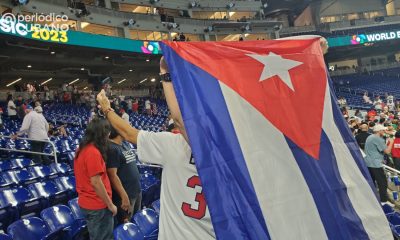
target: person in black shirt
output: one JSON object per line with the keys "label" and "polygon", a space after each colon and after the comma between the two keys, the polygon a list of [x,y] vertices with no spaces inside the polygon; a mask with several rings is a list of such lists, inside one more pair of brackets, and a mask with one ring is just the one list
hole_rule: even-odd
{"label": "person in black shirt", "polygon": [[364,149],[366,140],[371,134],[368,132],[369,128],[367,124],[366,123],[362,123],[360,127],[360,131],[355,137],[358,144],[363,151]]}
{"label": "person in black shirt", "polygon": [[116,130],[112,128],[109,138],[110,138],[110,144],[107,153],[107,160],[106,164],[107,168],[107,172],[112,188],[112,197],[113,203],[117,206],[118,210],[115,221],[115,227],[123,223],[129,222],[131,218],[137,211],[141,209],[141,199],[140,176],[136,163],[136,156],[130,147],[117,132]]}

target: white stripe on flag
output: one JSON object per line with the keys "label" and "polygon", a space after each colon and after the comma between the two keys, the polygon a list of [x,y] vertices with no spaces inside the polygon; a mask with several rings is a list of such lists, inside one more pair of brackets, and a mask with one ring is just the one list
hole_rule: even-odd
{"label": "white stripe on flag", "polygon": [[334,121],[329,84],[327,84],[324,107],[323,124],[323,128],[329,139],[332,145],[336,159],[340,175],[347,188],[347,192],[354,209],[360,218],[365,229],[370,239],[382,240],[383,239],[393,239],[388,222],[373,192],[353,158],[341,135],[339,130]]}
{"label": "white stripe on flag", "polygon": [[[258,111],[234,91],[219,81],[234,127],[237,136],[248,168],[271,239],[294,239],[321,240],[328,239],[316,206],[307,184],[282,133],[278,130]],[[268,137],[270,141],[266,141]]]}

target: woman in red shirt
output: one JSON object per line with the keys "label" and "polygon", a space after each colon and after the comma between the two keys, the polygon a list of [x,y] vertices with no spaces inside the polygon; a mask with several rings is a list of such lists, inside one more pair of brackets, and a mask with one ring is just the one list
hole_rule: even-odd
{"label": "woman in red shirt", "polygon": [[90,239],[95,240],[109,240],[113,239],[113,217],[117,212],[117,208],[112,202],[112,192],[110,182],[106,170],[105,162],[108,139],[110,132],[110,126],[107,120],[103,119],[95,118],[88,124],[83,140],[81,142],[74,161],[74,169],[76,180],[76,188],[78,195],[78,203],[86,219],[89,233]]}

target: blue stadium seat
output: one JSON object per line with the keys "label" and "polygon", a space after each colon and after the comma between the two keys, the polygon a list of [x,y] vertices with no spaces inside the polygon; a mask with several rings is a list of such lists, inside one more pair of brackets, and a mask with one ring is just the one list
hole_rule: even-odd
{"label": "blue stadium seat", "polygon": [[26,239],[33,240],[60,240],[65,238],[65,233],[61,230],[50,232],[50,229],[48,228],[43,220],[37,217],[30,217],[30,218],[19,220],[10,225],[7,229],[8,234],[12,237],[13,240],[28,240]]}
{"label": "blue stadium seat", "polygon": [[50,165],[51,169],[52,168],[60,174],[67,174],[73,171],[70,166],[64,163],[53,163],[51,164]]}
{"label": "blue stadium seat", "polygon": [[140,179],[142,192],[142,205],[146,206],[150,206],[152,202],[160,198],[160,180],[155,177],[154,175],[150,174],[142,174]]}
{"label": "blue stadium seat", "polygon": [[11,170],[12,171],[1,172],[0,175],[0,189],[7,189],[16,185],[17,185],[17,180],[15,175],[13,171]]}
{"label": "blue stadium seat", "polygon": [[75,219],[80,220],[84,220],[84,216],[78,204],[78,198],[75,198],[68,201],[68,204],[72,212]]}
{"label": "blue stadium seat", "polygon": [[383,210],[386,216],[394,214],[395,212],[393,208],[387,204],[384,204],[382,207]]}
{"label": "blue stadium seat", "polygon": [[394,226],[400,226],[400,214],[396,212],[397,213],[395,213],[391,216],[389,218],[389,222]]}
{"label": "blue stadium seat", "polygon": [[76,220],[73,216],[71,209],[64,205],[58,205],[43,210],[41,213],[41,218],[45,220],[47,225],[51,231],[56,231],[60,229],[67,231],[70,237],[75,240],[81,239],[83,240],[88,238],[88,234],[86,226],[80,224],[81,222]]}
{"label": "blue stadium seat", "polygon": [[46,182],[41,182],[35,183],[28,185],[28,188],[32,195],[38,198],[41,197],[45,197],[50,205],[54,205],[67,202],[69,196],[67,191],[58,188],[56,184],[54,182],[50,181],[44,181]]}
{"label": "blue stadium seat", "polygon": [[30,167],[27,169],[33,174],[40,177],[40,178],[45,179],[52,179],[58,177],[58,172],[56,171],[52,168],[48,166],[44,165],[40,165],[36,166]]}
{"label": "blue stadium seat", "polygon": [[152,203],[152,207],[158,215],[160,212],[160,200],[159,199],[157,200]]}
{"label": "blue stadium seat", "polygon": [[15,168],[11,161],[7,160],[3,160],[1,161],[0,162],[0,172],[11,170]]}
{"label": "blue stadium seat", "polygon": [[1,202],[6,202],[4,203],[9,204],[17,211],[18,217],[22,218],[22,217],[38,215],[45,206],[45,201],[41,198],[37,198],[32,195],[27,189],[20,187],[15,188],[8,190],[4,190],[0,192],[0,196]]}
{"label": "blue stadium seat", "polygon": [[0,233],[0,240],[13,240],[9,235],[2,233]]}
{"label": "blue stadium seat", "polygon": [[113,233],[114,235],[114,239],[117,240],[140,240],[144,239],[144,235],[141,233],[140,228],[136,225],[132,223],[127,223],[119,225],[116,229],[115,228]]}
{"label": "blue stadium seat", "polygon": [[133,222],[135,222],[139,227],[141,231],[146,238],[151,238],[151,239],[157,236],[158,234],[159,215],[153,210],[148,208],[145,208],[140,211],[133,216]]}
{"label": "blue stadium seat", "polygon": [[40,180],[40,177],[36,175],[36,173],[35,172],[31,172],[25,169],[15,169],[17,170],[13,170],[18,183],[21,184],[27,185],[38,181]]}
{"label": "blue stadium seat", "polygon": [[31,159],[23,158],[15,158],[17,159],[12,159],[10,160],[14,167],[17,168],[25,168],[27,167],[36,165]]}
{"label": "blue stadium seat", "polygon": [[70,197],[71,198],[76,197],[77,193],[76,192],[76,184],[75,177],[73,176],[65,176],[54,179],[54,181],[59,189],[65,191],[69,193]]}

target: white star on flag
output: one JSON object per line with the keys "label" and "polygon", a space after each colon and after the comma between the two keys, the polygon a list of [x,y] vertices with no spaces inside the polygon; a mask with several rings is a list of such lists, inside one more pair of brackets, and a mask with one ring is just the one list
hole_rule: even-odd
{"label": "white star on flag", "polygon": [[294,91],[294,89],[289,72],[289,70],[303,64],[302,62],[294,61],[295,60],[286,59],[272,52],[267,55],[250,54],[246,54],[251,57],[264,64],[264,68],[259,80],[260,82],[268,79],[274,76],[279,76],[282,81],[292,90]]}

